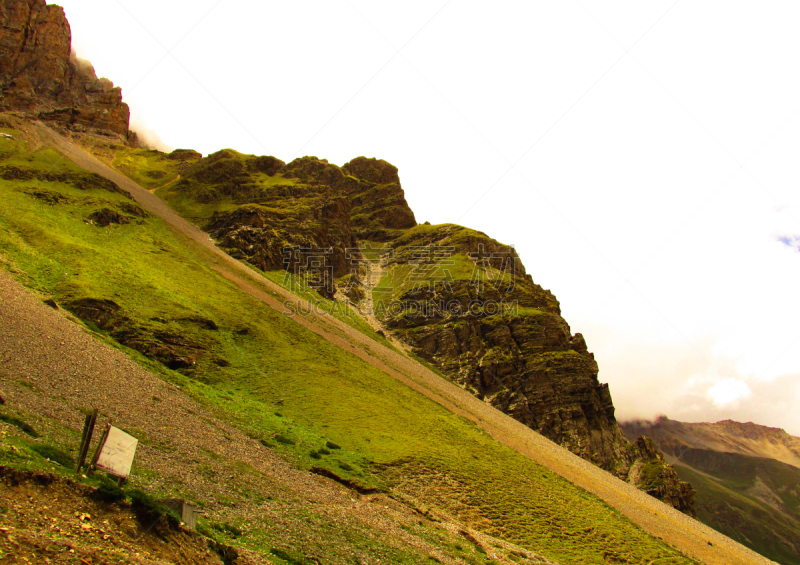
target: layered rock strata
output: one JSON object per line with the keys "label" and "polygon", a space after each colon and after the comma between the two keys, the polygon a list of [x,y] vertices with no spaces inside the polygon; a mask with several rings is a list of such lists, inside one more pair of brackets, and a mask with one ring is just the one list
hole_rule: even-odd
{"label": "layered rock strata", "polygon": [[52,122],[69,129],[110,135],[128,141],[130,109],[122,100],[121,90],[106,79],[98,79],[91,64],[78,58],[71,49],[71,30],[62,8],[55,5],[47,5],[44,0],[0,0],[0,111],[16,111],[30,117]]}

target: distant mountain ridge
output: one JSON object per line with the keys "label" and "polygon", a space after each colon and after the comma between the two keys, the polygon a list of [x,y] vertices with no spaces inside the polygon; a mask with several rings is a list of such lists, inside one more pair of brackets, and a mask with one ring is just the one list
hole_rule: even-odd
{"label": "distant mountain ridge", "polygon": [[649,435],[666,450],[673,452],[683,445],[698,449],[703,449],[773,459],[800,468],[800,438],[790,435],[783,429],[764,426],[750,422],[742,423],[731,420],[725,420],[714,423],[684,423],[662,416],[654,422],[640,421],[626,422],[623,427],[629,437],[636,435]]}
{"label": "distant mountain ridge", "polygon": [[663,416],[654,421],[640,421],[625,422],[620,425],[629,439],[644,434],[652,438],[658,448],[663,451],[681,479],[690,482],[696,490],[695,504],[699,520],[756,551],[782,564],[800,565],[800,452],[800,440],[781,429],[727,420],[714,423],[683,423]]}

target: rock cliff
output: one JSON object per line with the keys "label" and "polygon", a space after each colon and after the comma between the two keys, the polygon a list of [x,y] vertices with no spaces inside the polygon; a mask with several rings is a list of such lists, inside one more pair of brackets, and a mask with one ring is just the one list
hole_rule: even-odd
{"label": "rock cliff", "polygon": [[71,49],[71,31],[62,7],[46,4],[44,0],[0,0],[0,111],[17,111],[27,116],[53,122],[69,129],[113,135],[127,141],[129,134],[129,108],[122,100],[121,90],[106,79],[98,79],[91,64],[78,58]]}
{"label": "rock cliff", "polygon": [[[294,269],[321,258],[329,270],[316,274],[328,278],[315,281],[314,287],[327,297],[335,296],[337,279],[349,274],[361,239],[387,239],[399,230],[417,225],[413,213],[406,203],[395,168],[382,160],[358,158],[340,168],[316,157],[301,157],[287,164],[273,157],[258,157],[224,149],[203,159],[196,154],[172,166],[183,176],[179,182],[163,194],[168,200],[178,198],[196,202],[193,219],[204,226],[218,244],[234,257],[244,260],[263,270]],[[215,203],[226,202],[230,205],[217,210]]]}
{"label": "rock cliff", "polygon": [[616,421],[609,387],[598,380],[598,366],[581,333],[573,335],[567,322],[561,317],[560,305],[552,293],[535,284],[513,248],[500,243],[479,232],[455,225],[425,226],[404,230],[386,245],[391,249],[381,267],[382,281],[373,291],[374,314],[388,330],[411,348],[412,352],[440,370],[444,375],[483,400],[587,460],[632,483],[687,514],[693,515],[691,486],[680,480],[647,437],[629,443]]}

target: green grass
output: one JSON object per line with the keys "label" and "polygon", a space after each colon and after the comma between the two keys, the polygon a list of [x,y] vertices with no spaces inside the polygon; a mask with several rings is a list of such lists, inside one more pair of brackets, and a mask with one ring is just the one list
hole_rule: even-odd
{"label": "green grass", "polygon": [[31,425],[24,421],[14,416],[5,414],[0,414],[0,421],[10,425],[14,426],[24,433],[30,436],[36,438],[40,436]]}
{"label": "green grass", "polygon": [[69,454],[58,448],[45,444],[36,444],[31,447],[32,450],[42,457],[56,463],[66,468],[74,468],[76,464],[75,459]]}
{"label": "green grass", "polygon": [[144,187],[150,189],[167,185],[177,180],[179,175],[175,161],[168,159],[166,154],[155,150],[139,149],[132,149],[124,147],[116,151],[111,165],[125,174]]}
{"label": "green grass", "polygon": [[[177,236],[158,218],[148,217],[138,223],[100,228],[86,223],[86,216],[99,206],[118,206],[128,200],[123,195],[102,190],[80,190],[68,183],[0,181],[0,255],[25,284],[64,303],[84,297],[114,300],[129,319],[146,328],[175,331],[207,349],[194,368],[179,374],[128,349],[133,358],[162,375],[254,437],[263,440],[301,469],[319,465],[362,486],[392,489],[402,484],[431,486],[442,495],[431,494],[433,501],[466,520],[476,512],[484,519],[481,529],[563,563],[605,563],[610,559],[623,563],[687,563],[691,562],[646,533],[601,501],[490,438],[480,429],[314,334],[241,291],[212,268],[213,259]],[[263,550],[277,539],[258,524],[240,543]],[[26,194],[33,185],[67,197],[65,204],[48,204]],[[30,167],[46,169],[57,155],[45,150],[21,157]],[[214,332],[181,321],[194,315],[213,320],[220,329]],[[419,562],[398,553],[396,560],[387,553],[386,562]],[[355,532],[350,543],[371,543],[380,548],[380,540],[357,539]],[[469,501],[469,507],[452,506],[457,499]],[[229,361],[226,367],[213,362],[217,357]],[[330,443],[341,447],[320,453]]]}
{"label": "green grass", "polygon": [[683,465],[674,465],[682,481],[689,481],[696,491],[695,504],[698,520],[770,559],[786,565],[800,565],[800,523],[793,517],[783,513],[755,498],[728,486],[725,481],[716,480]]}
{"label": "green grass", "polygon": [[[340,301],[333,301],[325,298],[313,290],[301,288],[294,275],[285,271],[267,271],[262,273],[266,278],[290,291],[299,298],[312,304],[315,312],[324,313],[332,316],[371,338],[390,348],[395,349],[393,345],[384,337],[379,335],[350,305]],[[302,308],[288,307],[286,311],[296,315],[304,315],[305,313]]]}

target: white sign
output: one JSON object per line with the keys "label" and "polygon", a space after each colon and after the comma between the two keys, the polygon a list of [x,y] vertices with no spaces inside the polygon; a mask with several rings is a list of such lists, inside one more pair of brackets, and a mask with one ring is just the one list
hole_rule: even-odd
{"label": "white sign", "polygon": [[118,477],[127,478],[130,472],[138,442],[138,440],[119,429],[112,426],[109,429],[107,437],[103,445],[98,459],[96,464],[96,468]]}

